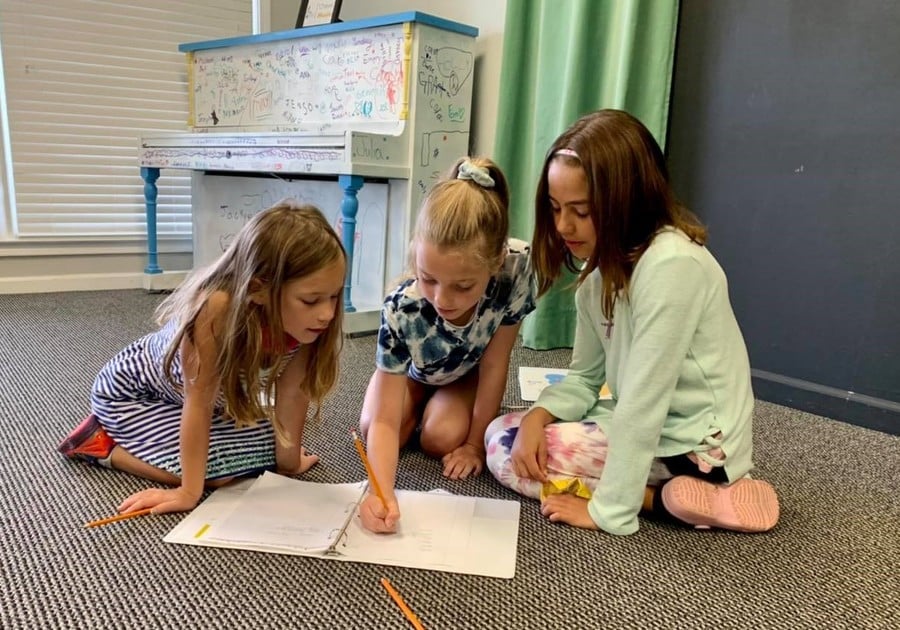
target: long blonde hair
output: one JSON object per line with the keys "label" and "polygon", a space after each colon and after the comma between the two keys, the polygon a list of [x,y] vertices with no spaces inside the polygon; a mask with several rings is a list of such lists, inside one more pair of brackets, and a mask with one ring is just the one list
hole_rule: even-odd
{"label": "long blonde hair", "polygon": [[[164,372],[174,385],[173,363],[185,336],[193,341],[197,317],[213,292],[222,291],[230,295],[222,329],[215,332],[219,348],[217,363],[226,410],[238,427],[253,425],[260,418],[269,417],[279,439],[284,443],[285,433],[271,406],[262,402],[275,400],[275,377],[261,387],[260,371],[264,366],[277,369],[287,352],[281,315],[281,297],[286,283],[312,274],[338,261],[346,263],[346,255],[337,235],[317,208],[286,199],[251,218],[216,262],[192,275],[158,307],[156,315],[160,326],[174,319],[178,328],[164,359]],[[309,346],[306,374],[300,388],[316,406],[316,420],[320,416],[321,401],[334,386],[338,373],[338,357],[342,341],[343,303],[339,298],[334,317],[326,330]],[[268,297],[259,304],[251,300],[251,293],[261,289]],[[264,327],[267,338],[264,344]]]}
{"label": "long blonde hair", "polygon": [[[441,249],[462,249],[474,256],[477,262],[484,265],[494,274],[504,258],[509,226],[509,191],[506,179],[499,167],[490,158],[459,158],[444,178],[431,189],[424,199],[417,219],[409,255],[409,269],[415,274],[415,255],[418,243],[427,242]],[[482,173],[487,175],[489,180],[484,178]]]}

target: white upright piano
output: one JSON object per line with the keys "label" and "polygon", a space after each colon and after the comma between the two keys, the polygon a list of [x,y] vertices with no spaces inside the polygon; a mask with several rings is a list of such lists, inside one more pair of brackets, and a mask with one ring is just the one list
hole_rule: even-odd
{"label": "white upright piano", "polygon": [[[468,154],[474,63],[473,45],[478,29],[420,12],[409,12],[387,16],[178,46],[187,56],[190,105],[189,133],[141,137],[139,145],[139,161],[144,184],[148,239],[148,259],[145,286],[152,288],[153,275],[163,273],[158,262],[156,222],[160,168],[189,169],[198,177],[248,174],[297,179],[325,177],[341,188],[340,217],[342,241],[351,259],[344,291],[344,306],[349,315],[356,311],[351,294],[358,194],[367,181],[387,185],[385,261],[380,293],[402,270],[414,215],[425,192],[459,157]],[[376,328],[378,312],[346,318],[349,333]],[[195,197],[192,208],[196,233],[197,215],[213,209],[200,207]]]}

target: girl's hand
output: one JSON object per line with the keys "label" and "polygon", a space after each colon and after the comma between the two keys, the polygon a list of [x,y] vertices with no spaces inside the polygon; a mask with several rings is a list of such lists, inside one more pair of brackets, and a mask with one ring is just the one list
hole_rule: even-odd
{"label": "girl's hand", "polygon": [[470,444],[465,443],[442,457],[443,469],[443,476],[453,479],[465,479],[471,475],[478,476],[481,472],[483,468],[485,455],[484,451]]}
{"label": "girl's hand", "polygon": [[547,460],[548,454],[543,421],[540,416],[534,413],[528,413],[522,420],[518,429],[510,454],[513,470],[517,476],[530,479],[534,479],[542,482],[547,481]]}
{"label": "girl's hand", "polygon": [[541,513],[553,522],[561,522],[578,527],[595,530],[599,529],[591,517],[588,510],[588,500],[569,494],[556,494],[548,497],[541,503]]}
{"label": "girl's hand", "polygon": [[372,493],[367,493],[359,507],[359,515],[363,525],[366,529],[375,533],[387,534],[396,532],[397,523],[400,517],[399,507],[395,498],[386,499],[387,509],[376,495]]}
{"label": "girl's hand", "polygon": [[133,494],[124,500],[118,507],[118,512],[125,513],[147,508],[151,508],[153,514],[159,514],[172,512],[189,511],[196,507],[200,497],[188,492],[181,487],[164,489],[158,488],[147,489]]}
{"label": "girl's hand", "polygon": [[278,472],[282,474],[291,475],[298,475],[306,472],[313,466],[319,462],[319,456],[307,453],[304,447],[301,446],[300,453],[300,464],[294,469],[279,469]]}

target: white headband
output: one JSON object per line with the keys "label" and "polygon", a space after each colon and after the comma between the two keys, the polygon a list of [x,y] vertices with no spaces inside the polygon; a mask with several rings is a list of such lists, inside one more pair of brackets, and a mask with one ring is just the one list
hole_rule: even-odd
{"label": "white headband", "polygon": [[579,156],[574,150],[567,148],[557,150],[554,154],[554,156],[559,155],[563,155],[571,157],[580,160]]}

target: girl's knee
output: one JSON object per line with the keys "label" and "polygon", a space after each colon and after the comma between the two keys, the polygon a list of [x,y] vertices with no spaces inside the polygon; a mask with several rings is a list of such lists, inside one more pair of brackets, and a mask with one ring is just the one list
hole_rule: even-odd
{"label": "girl's knee", "polygon": [[420,444],[423,451],[428,455],[434,457],[442,457],[463,444],[468,434],[468,424],[464,429],[455,423],[444,422],[423,424],[420,436]]}
{"label": "girl's knee", "polygon": [[498,433],[493,436],[491,440],[486,440],[486,466],[496,478],[501,479],[506,468],[511,465],[510,450],[504,447],[499,438],[504,434]]}
{"label": "girl's knee", "polygon": [[488,426],[485,432],[485,441],[486,443],[495,435],[499,432],[514,426],[518,426],[525,412],[510,412],[496,417]]}
{"label": "girl's knee", "polygon": [[441,457],[451,452],[465,442],[469,434],[472,420],[472,407],[450,392],[438,390],[429,402],[423,413],[421,425],[420,440],[421,447],[426,454],[436,457]]}
{"label": "girl's knee", "polygon": [[[508,458],[517,434],[521,418],[521,414],[507,414],[494,420],[488,428],[485,434],[485,449],[489,456],[496,455]],[[514,415],[519,415],[515,418],[509,418]]]}
{"label": "girl's knee", "polygon": [[511,450],[517,431],[517,426],[509,427],[503,422],[506,416],[501,416],[490,425],[485,437],[486,465],[495,478],[504,485],[511,487],[513,477],[511,459]]}

